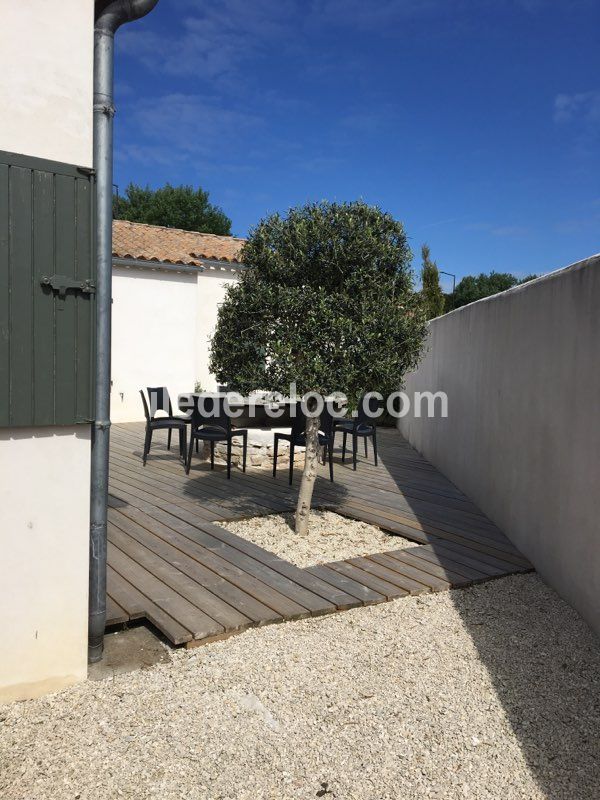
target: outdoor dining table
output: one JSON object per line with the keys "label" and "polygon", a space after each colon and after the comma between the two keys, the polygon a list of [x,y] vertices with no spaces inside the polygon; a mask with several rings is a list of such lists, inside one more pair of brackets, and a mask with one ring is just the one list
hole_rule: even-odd
{"label": "outdoor dining table", "polygon": [[[260,395],[229,400],[229,406],[234,414],[239,415],[232,418],[232,426],[239,428],[287,428],[291,426],[291,409],[299,402],[299,398],[283,398],[275,401]],[[178,404],[180,412],[186,413],[199,406],[201,397],[225,400],[228,396],[226,392],[193,392],[179,395]],[[343,408],[347,404],[340,401]]]}
{"label": "outdoor dining table", "polygon": [[[240,428],[252,427],[256,428],[287,427],[291,426],[291,407],[297,403],[296,399],[285,398],[275,401],[259,396],[255,397],[251,396],[240,399],[229,399],[229,407],[236,416],[232,418],[232,426]],[[211,398],[223,400],[229,396],[224,392],[207,392],[197,393],[193,392],[180,395],[178,399],[179,410],[185,413],[199,406],[201,398]],[[268,410],[272,411],[273,415],[268,414]]]}

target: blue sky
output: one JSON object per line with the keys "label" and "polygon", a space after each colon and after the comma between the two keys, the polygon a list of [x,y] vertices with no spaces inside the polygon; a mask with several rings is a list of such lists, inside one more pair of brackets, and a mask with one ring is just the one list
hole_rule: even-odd
{"label": "blue sky", "polygon": [[233,233],[243,236],[265,214],[309,201],[362,199],[377,204],[404,222],[418,265],[420,245],[427,241],[440,268],[460,276],[493,269],[521,274],[549,271],[600,251],[600,2],[593,0],[203,0],[161,0],[153,13],[117,33],[116,94],[117,103],[115,180],[122,190],[129,181],[157,186],[166,182],[202,185],[233,220]]}

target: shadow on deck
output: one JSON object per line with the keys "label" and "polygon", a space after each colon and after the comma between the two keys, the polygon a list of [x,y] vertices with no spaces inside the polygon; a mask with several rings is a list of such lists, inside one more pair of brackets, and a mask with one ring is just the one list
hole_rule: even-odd
{"label": "shadow on deck", "polygon": [[146,618],[175,645],[207,643],[253,626],[323,614],[409,595],[449,589],[532,568],[501,532],[459,491],[406,443],[398,431],[381,429],[379,468],[362,458],[356,473],[336,455],[334,484],[327,479],[324,468],[315,487],[314,504],[374,525],[415,542],[415,547],[301,569],[214,523],[294,509],[300,475],[297,469],[291,488],[284,469],[275,481],[268,471],[250,467],[245,475],[236,469],[228,482],[223,466],[211,471],[207,463],[195,460],[190,476],[186,476],[174,448],[170,451],[158,440],[145,467],[141,463],[143,424],[131,423],[112,427],[109,514],[108,590],[108,625]]}

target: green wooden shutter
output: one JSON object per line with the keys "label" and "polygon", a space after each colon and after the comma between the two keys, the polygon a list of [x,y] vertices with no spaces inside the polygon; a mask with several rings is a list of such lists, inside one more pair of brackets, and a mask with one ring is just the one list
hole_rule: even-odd
{"label": "green wooden shutter", "polygon": [[94,254],[94,179],[91,171],[74,166],[0,151],[0,427],[63,425],[89,422],[94,418],[95,259]]}

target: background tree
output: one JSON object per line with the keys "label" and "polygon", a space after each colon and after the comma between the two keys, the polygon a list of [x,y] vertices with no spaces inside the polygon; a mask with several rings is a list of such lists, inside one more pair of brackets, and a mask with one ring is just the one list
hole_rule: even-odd
{"label": "background tree", "polygon": [[422,283],[422,290],[421,294],[427,319],[432,319],[439,316],[444,313],[444,295],[441,288],[439,278],[439,271],[436,262],[432,261],[430,255],[430,247],[426,244],[422,244],[422,269],[421,273]]}
{"label": "background tree", "polygon": [[221,209],[209,202],[209,193],[199,188],[195,189],[190,185],[174,186],[168,183],[163,187],[152,190],[149,186],[143,187],[130,183],[125,190],[125,196],[115,197],[113,201],[113,212],[114,218],[157,225],[220,235],[231,235],[231,221]]}
{"label": "background tree", "polygon": [[[364,391],[379,391],[385,396],[400,387],[404,373],[417,364],[423,345],[426,327],[418,295],[414,293],[410,251],[402,224],[383,211],[360,202],[338,204],[325,202],[291,209],[285,217],[275,214],[260,222],[247,239],[241,258],[250,269],[243,272],[239,282],[231,286],[219,311],[217,328],[211,343],[211,369],[218,381],[243,394],[259,389],[289,394],[290,383],[295,381],[299,395],[315,390],[325,396],[335,391],[345,392],[354,408]],[[308,418],[306,425],[306,458],[296,513],[296,532],[306,534],[316,472],[319,420]]]}
{"label": "background tree", "polygon": [[445,310],[457,308],[478,300],[527,282],[537,277],[536,275],[529,275],[521,280],[509,273],[492,272],[488,274],[482,273],[477,276],[466,276],[458,283],[454,292],[447,296],[450,307]]}

